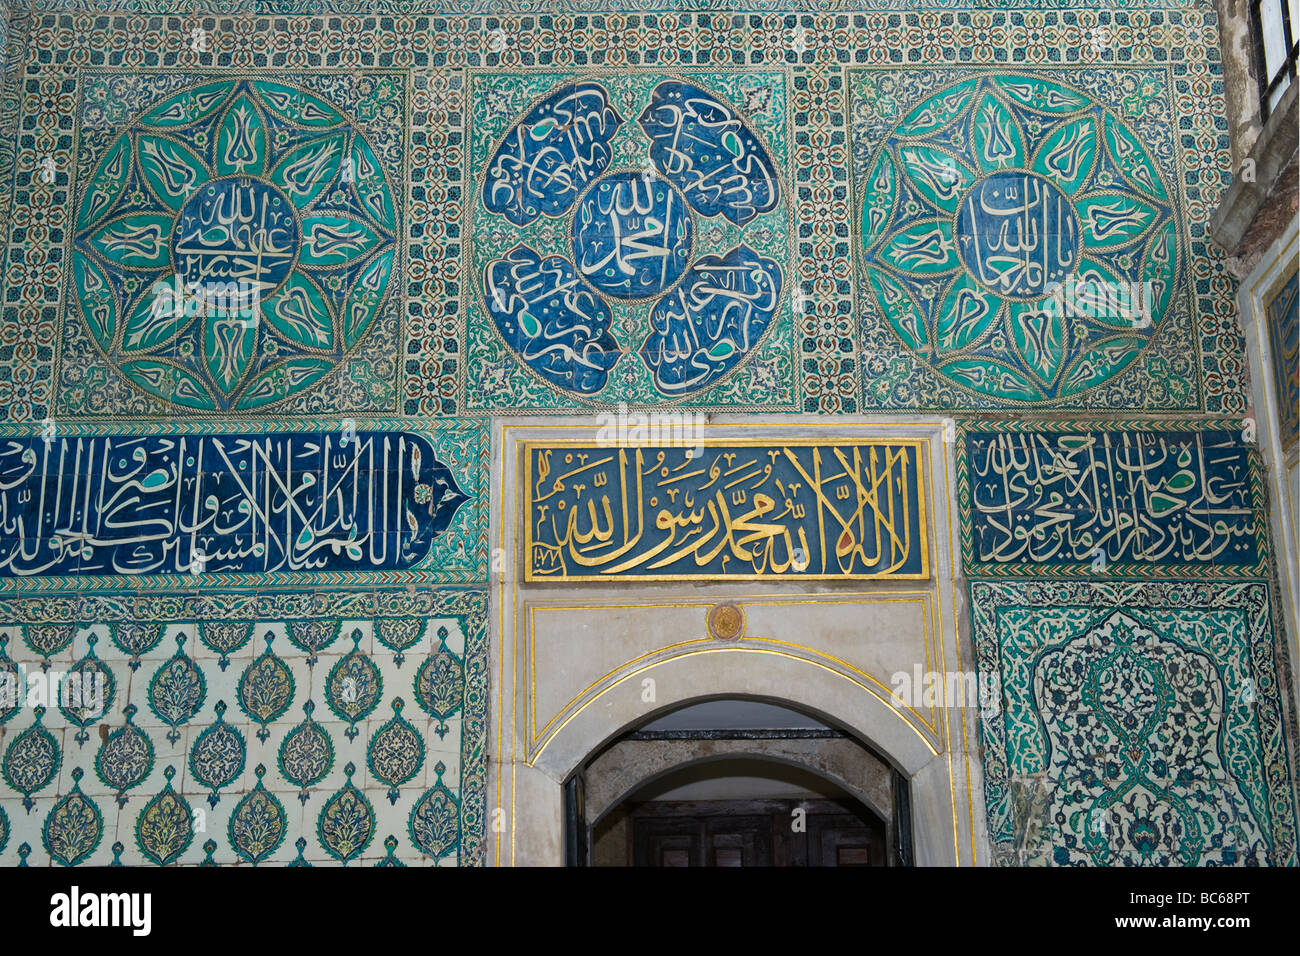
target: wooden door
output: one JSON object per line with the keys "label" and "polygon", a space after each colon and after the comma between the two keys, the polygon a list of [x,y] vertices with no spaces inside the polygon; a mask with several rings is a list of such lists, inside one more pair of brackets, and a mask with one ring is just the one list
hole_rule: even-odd
{"label": "wooden door", "polygon": [[[631,864],[638,866],[665,867],[867,866],[884,866],[887,859],[887,837],[885,824],[861,806],[847,801],[748,800],[744,801],[656,801],[639,805],[631,810]],[[802,820],[796,817],[795,809],[803,810]]]}

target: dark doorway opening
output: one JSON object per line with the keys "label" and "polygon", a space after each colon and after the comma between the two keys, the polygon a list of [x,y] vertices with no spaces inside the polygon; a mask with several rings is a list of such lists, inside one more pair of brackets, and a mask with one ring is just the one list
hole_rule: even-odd
{"label": "dark doorway opening", "polygon": [[566,861],[573,866],[763,867],[768,866],[910,866],[910,788],[904,775],[856,737],[812,715],[771,702],[728,698],[689,705],[659,716],[608,743],[584,762],[565,784]]}

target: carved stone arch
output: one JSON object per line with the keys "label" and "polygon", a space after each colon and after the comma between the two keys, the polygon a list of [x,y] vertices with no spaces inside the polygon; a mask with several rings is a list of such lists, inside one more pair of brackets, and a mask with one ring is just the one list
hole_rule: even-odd
{"label": "carved stone arch", "polygon": [[[842,728],[893,763],[908,777],[916,775],[936,757],[935,749],[888,704],[885,690],[874,692],[817,661],[795,656],[785,649],[773,649],[756,640],[750,645],[679,652],[628,673],[613,676],[585,696],[578,711],[547,739],[532,765],[562,779],[593,753],[652,716],[709,698],[742,697],[763,700],[803,711]],[[639,693],[626,693],[629,683],[636,689],[646,679],[654,680],[658,698],[653,712],[644,707]]]}
{"label": "carved stone arch", "polygon": [[[882,801],[878,788],[863,786],[872,770],[884,770],[882,784],[888,788],[890,766],[850,736],[833,738],[788,738],[754,739],[731,738],[661,741],[618,741],[587,765],[586,820],[593,827],[608,813],[636,793],[680,771],[706,764],[741,759],[749,759],[796,768],[820,778],[849,794],[883,820],[889,821],[893,812],[892,801]],[[654,754],[643,758],[640,768],[611,767],[607,758],[619,746],[648,752],[657,749],[663,753],[662,763]],[[651,748],[650,744],[663,744],[662,748]],[[632,743],[648,746],[631,748]]]}

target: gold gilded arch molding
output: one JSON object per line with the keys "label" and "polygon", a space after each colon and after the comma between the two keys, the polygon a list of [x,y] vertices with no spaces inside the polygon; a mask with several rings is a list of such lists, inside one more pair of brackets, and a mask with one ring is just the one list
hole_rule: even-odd
{"label": "gold gilded arch molding", "polygon": [[[595,749],[658,712],[701,697],[744,696],[787,702],[845,726],[897,765],[911,780],[916,860],[931,865],[979,865],[988,860],[976,742],[979,703],[961,690],[975,686],[958,561],[953,450],[941,419],[841,419],[824,423],[793,417],[714,419],[656,445],[653,429],[628,436],[591,417],[500,420],[493,431],[493,644],[487,861],[497,865],[558,865],[563,861],[562,782]],[[751,457],[775,467],[750,483],[771,500],[757,503],[753,493],[723,520],[732,496],[696,495],[694,531],[685,535],[692,512],[625,500],[610,505],[565,486],[565,508],[552,493],[555,477],[606,460],[603,491],[645,475],[657,483],[698,469],[700,484],[723,453],[735,456],[713,470],[725,472]],[[637,521],[649,531],[622,552],[659,548],[655,555],[630,561],[627,575],[553,574],[576,554],[615,550],[636,537]],[[711,532],[722,544],[691,553],[690,542]],[[563,562],[534,548],[539,543],[572,549]],[[921,693],[927,679],[952,692]],[[576,504],[585,512],[575,525],[566,513]],[[598,540],[592,531],[612,527],[615,533]],[[731,553],[731,566],[716,561],[719,553]]]}

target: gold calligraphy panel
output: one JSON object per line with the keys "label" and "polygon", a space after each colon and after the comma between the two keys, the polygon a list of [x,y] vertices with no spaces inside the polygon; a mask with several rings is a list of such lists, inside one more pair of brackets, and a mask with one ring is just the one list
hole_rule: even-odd
{"label": "gold calligraphy panel", "polygon": [[654,581],[692,579],[927,579],[929,566],[922,473],[923,439],[808,440],[780,443],[732,441],[706,443],[697,448],[605,446],[595,443],[525,443],[526,581]]}

